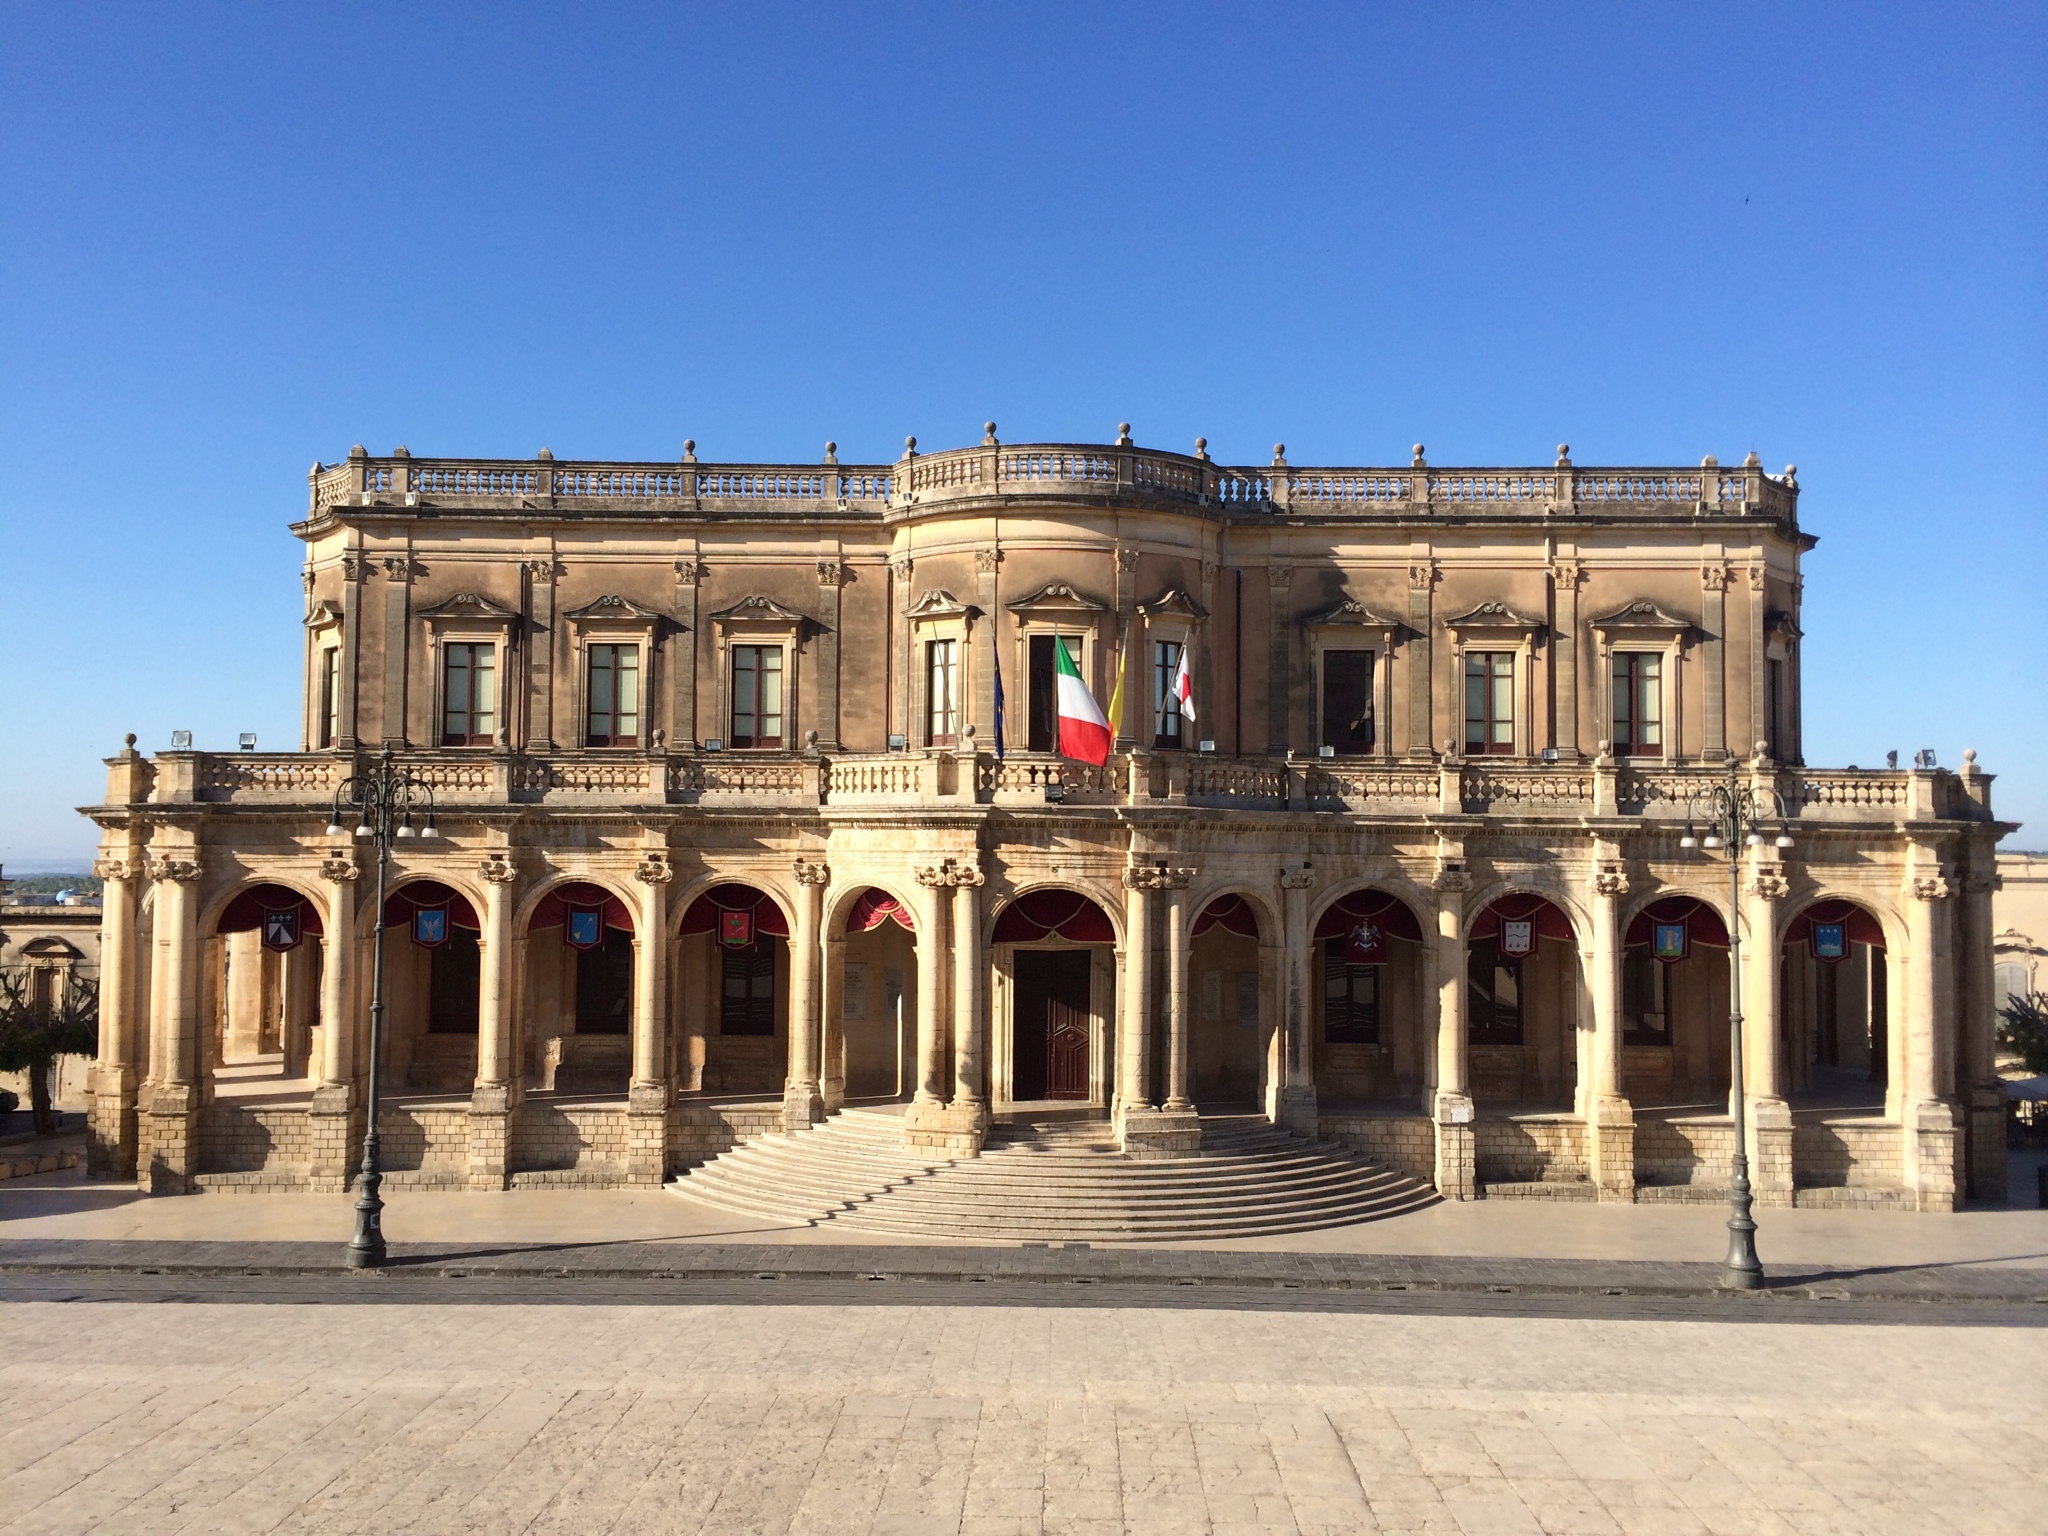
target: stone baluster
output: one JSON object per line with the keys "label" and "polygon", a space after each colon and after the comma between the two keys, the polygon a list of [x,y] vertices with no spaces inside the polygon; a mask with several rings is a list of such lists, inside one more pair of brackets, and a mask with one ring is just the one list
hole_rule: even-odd
{"label": "stone baluster", "polygon": [[798,859],[793,867],[797,886],[796,923],[790,954],[789,1062],[783,1105],[784,1131],[793,1134],[812,1125],[824,1115],[819,1066],[822,1051],[820,1024],[821,903],[830,872],[828,865]]}

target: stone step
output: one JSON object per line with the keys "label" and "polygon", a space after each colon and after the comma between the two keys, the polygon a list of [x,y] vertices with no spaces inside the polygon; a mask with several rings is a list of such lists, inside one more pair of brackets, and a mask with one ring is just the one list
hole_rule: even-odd
{"label": "stone step", "polygon": [[1597,1200],[1597,1190],[1590,1181],[1531,1181],[1527,1182],[1497,1182],[1481,1184],[1478,1190],[1482,1199],[1534,1200],[1560,1202],[1593,1202]]}

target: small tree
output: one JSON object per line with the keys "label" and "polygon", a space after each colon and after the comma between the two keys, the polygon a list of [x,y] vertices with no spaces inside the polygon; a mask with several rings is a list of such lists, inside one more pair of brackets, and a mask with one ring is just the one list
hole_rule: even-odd
{"label": "small tree", "polygon": [[2048,1074],[2048,993],[2019,994],[2015,993],[2000,1010],[1997,1033],[2000,1046],[2016,1055],[2029,1072],[2037,1075]]}
{"label": "small tree", "polygon": [[52,1135],[56,1128],[52,1105],[51,1084],[52,1069],[61,1055],[95,1055],[98,1048],[98,981],[70,972],[56,999],[36,998],[26,969],[0,972],[0,1070],[28,1073],[34,1130],[39,1135]]}

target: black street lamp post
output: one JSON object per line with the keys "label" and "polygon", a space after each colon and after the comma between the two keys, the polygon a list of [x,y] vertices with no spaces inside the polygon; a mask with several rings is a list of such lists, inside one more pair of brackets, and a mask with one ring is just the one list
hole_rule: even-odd
{"label": "black street lamp post", "polygon": [[[422,780],[395,765],[388,746],[370,771],[348,776],[335,792],[333,817],[326,830],[329,836],[345,836],[344,810],[356,812],[355,838],[373,841],[377,852],[376,916],[373,947],[371,1025],[366,1128],[358,1186],[355,1233],[345,1253],[349,1268],[381,1267],[386,1259],[386,1243],[382,1235],[378,1128],[384,1005],[382,987],[387,865],[394,840],[437,839],[431,790]],[[415,830],[414,815],[423,817],[423,825]]]}
{"label": "black street lamp post", "polygon": [[[1729,937],[1731,1072],[1734,1143],[1730,1190],[1729,1245],[1722,1284],[1733,1289],[1760,1289],[1765,1276],[1757,1254],[1746,1144],[1746,1095],[1741,980],[1740,866],[1743,847],[1761,847],[1767,839],[1758,821],[1777,820],[1779,829],[1773,841],[1780,851],[1794,845],[1784,821],[1783,803],[1775,792],[1740,785],[1731,759],[1726,785],[1716,785],[1689,799],[1687,827],[1679,845],[1682,849],[1727,849],[1730,882]],[[1703,836],[1695,831],[1696,808],[1707,829]]]}

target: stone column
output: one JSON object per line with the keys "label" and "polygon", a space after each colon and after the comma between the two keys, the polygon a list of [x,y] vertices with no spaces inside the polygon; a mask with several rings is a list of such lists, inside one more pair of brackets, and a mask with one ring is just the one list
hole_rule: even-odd
{"label": "stone column", "polygon": [[227,966],[226,1027],[223,1040],[223,1055],[244,1059],[260,1054],[266,999],[262,936],[256,928],[225,935]]}
{"label": "stone column", "polygon": [[989,1096],[986,1084],[987,1051],[982,1002],[985,962],[980,946],[980,890],[985,878],[978,865],[957,865],[951,870],[952,894],[953,1000],[955,1058],[953,1106],[986,1130],[989,1110]]}
{"label": "stone column", "polygon": [[1437,1085],[1433,1113],[1436,1146],[1435,1179],[1437,1190],[1445,1199],[1468,1200],[1476,1198],[1476,1171],[1466,1006],[1467,977],[1464,900],[1472,880],[1462,865],[1441,869],[1435,882],[1438,895],[1436,950],[1437,1002]]}
{"label": "stone column", "polygon": [[942,865],[919,869],[915,875],[920,888],[917,909],[917,1058],[913,1104],[935,1105],[944,1102],[944,1047],[945,945],[943,892],[946,887],[946,872]]}
{"label": "stone column", "polygon": [[319,1059],[308,1064],[315,1083],[309,1115],[312,1149],[309,1170],[309,1190],[320,1193],[340,1193],[347,1188],[352,1159],[360,1142],[355,1132],[353,975],[357,952],[356,923],[356,883],[360,871],[345,847],[331,849],[321,865],[321,875],[327,886],[323,964],[319,1007],[322,1035]]}
{"label": "stone column", "polygon": [[808,1128],[824,1116],[820,1082],[821,1037],[820,1020],[821,907],[823,891],[831,876],[828,865],[798,859],[793,867],[797,886],[796,922],[791,944],[789,973],[790,979],[789,1053],[783,1108],[784,1132],[791,1134]]}
{"label": "stone column", "polygon": [[92,1076],[92,1107],[88,1132],[87,1175],[93,1179],[136,1176],[138,1075],[135,1060],[135,1036],[137,969],[135,948],[139,906],[136,884],[144,872],[139,859],[111,855],[97,860],[93,872],[103,881],[100,968],[100,1017],[99,1048]]}
{"label": "stone column", "polygon": [[1994,855],[1987,850],[1981,853],[1980,871],[1965,877],[1961,916],[1963,927],[1958,946],[1962,1009],[1962,1081],[1959,1086],[1967,1109],[1965,1157],[1968,1196],[1979,1199],[2002,1199],[2008,1186],[2004,1091],[1996,1069],[1996,1024],[1992,942],[1994,928],[1993,895],[2001,880],[1990,868]]}
{"label": "stone column", "polygon": [[1620,990],[1621,949],[1618,928],[1618,904],[1629,887],[1626,870],[1612,847],[1597,849],[1591,902],[1593,937],[1589,982],[1594,1019],[1593,1058],[1584,1106],[1590,1163],[1598,1200],[1610,1203],[1634,1203],[1635,1189],[1632,1109],[1623,1091]]}
{"label": "stone column", "polygon": [[1282,995],[1285,1078],[1279,1097],[1279,1124],[1297,1134],[1314,1137],[1318,1129],[1318,1107],[1313,1068],[1314,1052],[1310,1032],[1309,979],[1312,973],[1309,952],[1312,940],[1307,919],[1307,895],[1315,880],[1313,867],[1305,861],[1300,867],[1279,871],[1283,910]]}
{"label": "stone column", "polygon": [[632,1027],[632,1073],[628,1093],[627,1184],[656,1187],[665,1179],[668,1111],[671,1093],[666,1060],[667,1012],[667,935],[666,892],[674,873],[665,849],[644,850],[634,871],[642,894],[635,920],[634,999]]}
{"label": "stone column", "polygon": [[[1121,1144],[1129,1155],[1149,1158],[1192,1155],[1200,1146],[1200,1123],[1187,1096],[1186,922],[1185,894],[1195,870],[1159,865],[1127,869],[1127,1016],[1135,1027],[1128,1035],[1130,1073],[1120,1121]],[[1151,891],[1167,892],[1165,1007],[1167,1031],[1166,1090],[1164,1103],[1156,1110],[1151,1103],[1156,1073],[1153,1054],[1159,988],[1152,973]],[[1128,969],[1132,954],[1140,956],[1137,970]]]}
{"label": "stone column", "polygon": [[1167,947],[1168,1055],[1167,1092],[1164,1107],[1168,1112],[1192,1113],[1193,1107],[1189,1094],[1189,1013],[1188,1002],[1189,962],[1189,917],[1186,892],[1192,870],[1175,870],[1167,899]]}
{"label": "stone column", "polygon": [[509,1127],[517,1096],[513,1059],[512,981],[513,973],[512,913],[516,869],[508,853],[493,852],[483,859],[478,870],[485,883],[479,995],[479,1031],[477,1067],[468,1124],[468,1186],[480,1190],[504,1190],[509,1178]]}
{"label": "stone column", "polygon": [[1133,865],[1125,870],[1126,914],[1124,941],[1124,967],[1118,1053],[1118,1088],[1115,1107],[1120,1137],[1125,1119],[1133,1112],[1151,1108],[1149,1042],[1152,998],[1150,978],[1150,896],[1155,873],[1153,868]]}
{"label": "stone column", "polygon": [[199,954],[193,886],[201,872],[195,850],[179,850],[155,856],[150,871],[156,890],[152,984],[150,1078],[138,1116],[138,1184],[151,1195],[189,1193],[197,1166],[200,1087],[197,1077],[199,1056],[198,975]]}
{"label": "stone column", "polygon": [[1923,1211],[1952,1211],[1955,1192],[1955,1118],[1950,1104],[1941,1097],[1937,1068],[1937,1042],[1941,1034],[1943,1002],[1938,986],[1947,913],[1943,904],[1953,887],[1931,854],[1916,847],[1907,903],[1908,947],[1904,1085],[1902,1097],[1904,1185],[1914,1192],[1916,1208]]}
{"label": "stone column", "polygon": [[1748,1091],[1747,1116],[1751,1183],[1754,1203],[1761,1207],[1790,1207],[1793,1202],[1792,1124],[1789,1106],[1783,1097],[1778,904],[1790,893],[1790,880],[1779,862],[1758,861],[1746,886],[1741,921],[1743,939],[1741,989],[1744,1018],[1744,1066]]}

